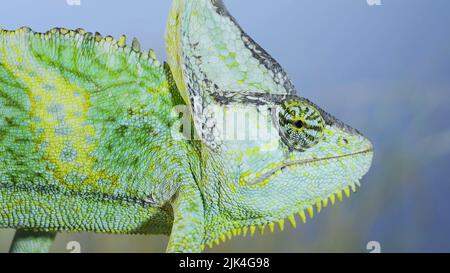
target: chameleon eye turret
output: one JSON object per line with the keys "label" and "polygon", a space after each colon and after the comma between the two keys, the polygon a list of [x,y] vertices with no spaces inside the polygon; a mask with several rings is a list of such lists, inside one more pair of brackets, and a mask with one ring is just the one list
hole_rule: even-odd
{"label": "chameleon eye turret", "polygon": [[284,143],[291,148],[300,151],[310,148],[317,144],[323,138],[325,122],[320,112],[315,107],[300,99],[290,99],[283,102],[280,108],[281,108],[278,114],[279,130],[280,135]]}

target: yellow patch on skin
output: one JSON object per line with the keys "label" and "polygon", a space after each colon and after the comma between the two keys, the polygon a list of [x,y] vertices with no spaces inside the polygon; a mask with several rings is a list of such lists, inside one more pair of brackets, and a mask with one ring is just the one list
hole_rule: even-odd
{"label": "yellow patch on skin", "polygon": [[[27,89],[31,105],[31,114],[36,121],[30,126],[39,138],[36,145],[42,147],[45,159],[54,166],[52,170],[56,179],[70,189],[77,190],[84,186],[89,186],[95,189],[102,186],[97,183],[101,179],[111,181],[110,192],[117,183],[117,178],[109,176],[104,170],[94,170],[96,159],[90,155],[96,148],[96,143],[87,141],[90,136],[93,140],[95,136],[95,128],[90,124],[85,124],[88,118],[87,114],[90,106],[89,94],[77,86],[67,81],[59,75],[32,61],[31,56],[23,56],[24,52],[30,52],[21,48],[17,45],[11,45],[7,55],[5,46],[1,48],[2,52],[1,56],[9,56],[1,58],[1,64],[17,78],[22,80]],[[61,158],[63,150],[69,146],[77,153],[72,160],[64,162]],[[78,183],[67,183],[66,177],[72,174],[76,174],[85,177]],[[61,108],[59,113],[53,113],[49,110],[52,106]],[[70,130],[65,132],[57,131],[62,130]]]}
{"label": "yellow patch on skin", "polygon": [[[267,166],[263,169],[261,171],[257,172],[248,171],[241,174],[240,179],[240,186],[247,186],[254,180],[260,178],[267,172],[274,169],[277,169],[284,165],[283,161],[279,163],[274,163]],[[265,180],[258,183],[250,186],[256,188],[261,187],[265,187],[270,181],[270,179]],[[272,175],[271,176],[270,178],[277,175],[281,172],[281,168],[280,171],[278,171]]]}

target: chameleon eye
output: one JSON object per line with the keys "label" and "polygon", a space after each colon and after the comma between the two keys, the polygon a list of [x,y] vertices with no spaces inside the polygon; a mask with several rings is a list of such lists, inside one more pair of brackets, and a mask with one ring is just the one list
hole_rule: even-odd
{"label": "chameleon eye", "polygon": [[310,148],[318,143],[323,138],[323,131],[325,123],[322,116],[318,110],[313,106],[304,101],[297,99],[290,99],[292,100],[287,100],[282,103],[281,108],[278,115],[279,119],[279,129],[280,135],[284,143],[290,147],[300,151]]}

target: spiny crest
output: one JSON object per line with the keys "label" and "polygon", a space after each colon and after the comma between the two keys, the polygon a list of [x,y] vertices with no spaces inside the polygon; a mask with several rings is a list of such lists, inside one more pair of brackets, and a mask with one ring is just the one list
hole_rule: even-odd
{"label": "spiny crest", "polygon": [[[326,198],[322,199],[318,198],[314,204],[301,209],[299,212],[290,215],[284,219],[280,219],[273,222],[259,225],[254,225],[236,228],[219,235],[219,236],[212,240],[206,242],[206,245],[213,249],[214,245],[220,245],[221,241],[223,244],[227,239],[230,240],[234,237],[241,236],[246,237],[249,235],[253,237],[257,229],[261,235],[265,234],[266,226],[271,233],[274,233],[277,224],[280,231],[284,231],[286,218],[293,228],[297,228],[297,220],[295,214],[298,216],[302,223],[306,223],[308,216],[312,219],[314,218],[314,206],[316,207],[317,213],[321,212],[323,208],[327,207],[331,202],[332,206],[336,203],[336,199],[343,202],[343,195],[350,197],[351,192],[356,192],[358,186],[359,188],[361,182],[357,181],[352,184],[336,191]],[[202,250],[206,247],[203,245]]]}
{"label": "spiny crest", "polygon": [[99,32],[94,33],[88,32],[81,28],[73,30],[62,28],[53,28],[44,33],[35,32],[28,27],[20,27],[19,29],[13,30],[0,29],[0,35],[16,35],[20,34],[33,35],[48,40],[52,38],[59,38],[77,40],[94,40],[98,45],[105,46],[131,54],[135,55],[142,60],[151,62],[152,65],[161,66],[161,65],[157,59],[154,50],[151,49],[147,52],[142,52],[140,43],[137,38],[133,38],[131,45],[127,45],[127,40],[125,35],[120,36],[118,40],[111,36],[102,36]]}

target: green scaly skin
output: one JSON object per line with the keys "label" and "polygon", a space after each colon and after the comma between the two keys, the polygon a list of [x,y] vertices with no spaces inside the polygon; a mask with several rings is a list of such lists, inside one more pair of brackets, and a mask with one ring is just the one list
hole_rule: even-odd
{"label": "green scaly skin", "polygon": [[279,64],[242,31],[220,0],[174,0],[166,33],[168,65],[161,65],[152,52],[141,52],[138,41],[126,46],[125,36],[117,40],[79,30],[54,29],[44,34],[33,32],[26,28],[0,33],[0,227],[19,229],[10,251],[17,252],[48,251],[55,231],[88,231],[125,234],[170,234],[167,252],[200,252],[205,247],[238,235],[253,234],[256,229],[274,231],[276,223],[282,231],[286,218],[295,226],[295,213],[305,222],[307,213],[312,217],[315,206],[318,210],[356,189],[360,178],[370,169],[373,153],[372,144],[357,131],[339,121],[308,100],[296,96],[295,87]]}

